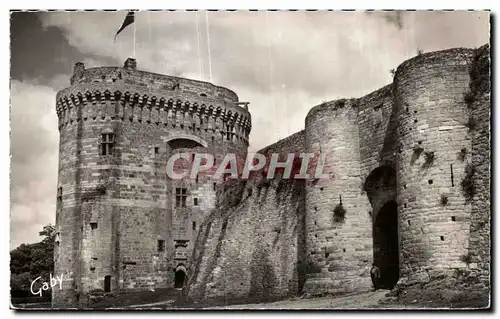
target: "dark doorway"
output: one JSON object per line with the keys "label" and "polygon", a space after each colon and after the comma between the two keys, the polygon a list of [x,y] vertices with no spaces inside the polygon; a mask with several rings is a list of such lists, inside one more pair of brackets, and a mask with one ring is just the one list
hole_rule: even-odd
{"label": "dark doorway", "polygon": [[107,275],[104,278],[104,291],[106,292],[110,292],[111,290],[111,276]]}
{"label": "dark doorway", "polygon": [[397,205],[395,201],[390,201],[385,203],[376,216],[373,228],[374,263],[379,269],[380,273],[380,277],[378,280],[377,287],[381,289],[392,289],[399,279],[399,258],[398,235],[398,220]]}
{"label": "dark doorway", "polygon": [[174,287],[177,288],[182,288],[184,284],[185,276],[186,275],[184,271],[179,269],[175,273],[175,282]]}

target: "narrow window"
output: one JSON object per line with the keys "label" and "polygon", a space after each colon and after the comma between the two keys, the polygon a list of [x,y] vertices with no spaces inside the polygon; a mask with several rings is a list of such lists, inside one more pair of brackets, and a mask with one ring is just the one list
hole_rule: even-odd
{"label": "narrow window", "polygon": [[216,190],[216,183],[213,183],[213,190]]}
{"label": "narrow window", "polygon": [[175,198],[176,200],[176,207],[186,207],[187,191],[187,189],[185,188],[176,188]]}
{"label": "narrow window", "polygon": [[452,187],[454,187],[454,181],[453,168],[453,164],[450,164],[451,180]]}
{"label": "narrow window", "polygon": [[155,147],[154,150],[154,152],[155,154],[159,154],[159,147]]}
{"label": "narrow window", "polygon": [[196,129],[196,125],[194,122],[192,125],[192,130],[195,131]]}
{"label": "narrow window", "polygon": [[157,247],[158,252],[164,252],[165,250],[165,241],[163,240],[158,240]]}
{"label": "narrow window", "polygon": [[112,133],[105,133],[101,135],[101,155],[112,155],[113,148],[114,144],[114,134]]}
{"label": "narrow window", "polygon": [[192,224],[192,229],[193,231],[196,230],[196,221],[193,221]]}
{"label": "narrow window", "polygon": [[454,216],[452,216],[451,219],[452,221],[456,221],[456,217]]}
{"label": "narrow window", "polygon": [[199,181],[199,176],[197,173],[196,177],[196,181],[195,179],[196,185]]}
{"label": "narrow window", "polygon": [[92,230],[94,230],[98,228],[98,223],[96,222],[91,222],[90,225]]}
{"label": "narrow window", "polygon": [[111,276],[107,275],[104,278],[104,292],[110,292],[111,290]]}
{"label": "narrow window", "polygon": [[440,236],[441,241],[444,241],[444,236]]}
{"label": "narrow window", "polygon": [[198,198],[194,198],[194,206],[198,206]]}

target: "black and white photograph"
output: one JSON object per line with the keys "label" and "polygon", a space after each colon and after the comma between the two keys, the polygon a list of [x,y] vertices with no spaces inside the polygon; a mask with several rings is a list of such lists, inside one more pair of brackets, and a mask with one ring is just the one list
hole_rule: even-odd
{"label": "black and white photograph", "polygon": [[10,219],[9,267],[10,309],[19,312],[51,310],[188,310],[489,310],[492,306],[492,50],[490,37],[493,12],[486,10],[254,10],[194,9],[188,10],[10,10]]}

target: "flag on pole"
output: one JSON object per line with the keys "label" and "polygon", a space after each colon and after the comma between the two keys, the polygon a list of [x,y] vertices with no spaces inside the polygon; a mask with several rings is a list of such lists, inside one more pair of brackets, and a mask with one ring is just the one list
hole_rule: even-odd
{"label": "flag on pole", "polygon": [[129,11],[126,16],[120,28],[117,32],[114,39],[116,40],[116,38],[120,32],[124,30],[124,29],[135,21],[135,12],[133,11]]}

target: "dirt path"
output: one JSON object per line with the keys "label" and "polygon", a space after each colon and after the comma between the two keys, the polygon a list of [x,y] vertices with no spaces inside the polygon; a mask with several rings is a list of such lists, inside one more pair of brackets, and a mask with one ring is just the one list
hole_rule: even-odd
{"label": "dirt path", "polygon": [[390,291],[386,290],[381,290],[377,291],[345,295],[336,297],[324,297],[308,299],[301,299],[297,298],[269,303],[247,304],[225,306],[213,307],[204,309],[343,309],[380,308],[378,301],[383,298]]}

